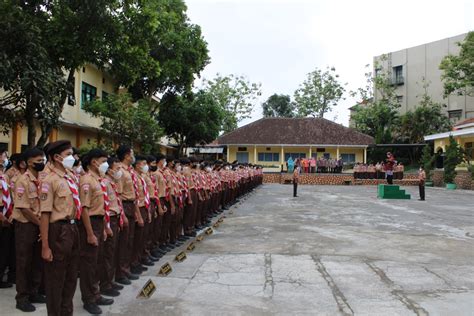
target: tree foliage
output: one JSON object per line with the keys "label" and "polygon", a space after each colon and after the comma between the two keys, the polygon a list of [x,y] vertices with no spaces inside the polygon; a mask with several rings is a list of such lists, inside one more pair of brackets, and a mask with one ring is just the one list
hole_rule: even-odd
{"label": "tree foliage", "polygon": [[285,117],[290,118],[295,117],[295,104],[291,100],[290,96],[286,95],[273,94],[262,104],[263,114],[264,117]]}
{"label": "tree foliage", "polygon": [[433,146],[432,146],[428,144],[423,148],[420,163],[423,167],[425,171],[427,179],[428,180],[432,179],[431,178],[431,170],[433,169],[436,158],[436,157],[433,153]]}
{"label": "tree foliage", "polygon": [[459,55],[449,55],[444,58],[440,64],[440,68],[443,72],[441,77],[444,82],[444,94],[447,96],[454,93],[460,95],[465,95],[474,96],[474,32],[469,32],[464,41],[457,44],[461,47]]}
{"label": "tree foliage", "polygon": [[457,165],[463,161],[463,152],[459,144],[455,140],[453,136],[449,136],[449,143],[446,148],[444,163],[444,180],[446,184],[454,183],[454,180],[457,174],[456,169]]}
{"label": "tree foliage", "polygon": [[328,68],[324,72],[318,69],[308,74],[306,79],[294,93],[294,98],[297,106],[298,114],[301,116],[308,116],[319,117],[321,118],[335,106],[342,97],[345,91],[344,84],[341,83],[339,77],[334,68]]}
{"label": "tree foliage", "polygon": [[84,109],[93,116],[101,119],[101,133],[108,144],[112,143],[119,144],[140,145],[142,153],[148,154],[158,151],[160,139],[163,135],[163,131],[158,124],[156,115],[151,114],[151,108],[156,106],[148,100],[140,100],[137,102],[133,102],[129,94],[121,94],[119,95],[111,95],[104,101],[98,100],[84,104]]}
{"label": "tree foliage", "polygon": [[218,73],[215,79],[209,80],[204,80],[204,90],[210,93],[212,97],[217,103],[223,111],[225,115],[222,124],[221,131],[228,132],[232,131],[237,128],[239,122],[250,117],[256,101],[261,94],[261,83],[251,83],[245,77],[236,75],[222,76]]}
{"label": "tree foliage", "polygon": [[178,95],[171,93],[167,93],[160,102],[159,114],[158,118],[161,125],[169,136],[176,140],[179,146],[179,154],[183,153],[184,148],[198,144],[208,143],[214,140],[218,135],[221,128],[224,115],[224,111],[214,99],[212,95],[204,90],[201,90],[195,93],[189,93],[185,95]]}

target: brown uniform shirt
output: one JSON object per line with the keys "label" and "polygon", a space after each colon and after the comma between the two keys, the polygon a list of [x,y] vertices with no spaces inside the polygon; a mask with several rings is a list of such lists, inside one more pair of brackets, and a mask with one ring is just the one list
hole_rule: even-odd
{"label": "brown uniform shirt", "polygon": [[[138,191],[138,207],[145,207],[145,194],[144,187],[142,181],[142,179],[144,179],[146,183],[145,175],[143,174],[139,174],[139,173],[135,171],[136,177],[137,177]],[[149,189],[148,186],[147,189]]]}
{"label": "brown uniform shirt", "polygon": [[123,174],[118,183],[118,191],[121,196],[122,201],[123,200],[130,201],[135,201],[136,199],[135,191],[133,182],[130,171],[129,171],[127,166],[121,163],[121,167]]}
{"label": "brown uniform shirt", "polygon": [[29,172],[25,172],[22,176],[21,174],[16,181],[14,194],[13,192],[15,202],[12,217],[19,222],[24,223],[28,223],[29,221],[22,213],[21,209],[30,209],[39,219],[40,215],[40,210],[38,188],[39,183],[35,176]]}
{"label": "brown uniform shirt", "polygon": [[[46,176],[41,185],[40,192],[40,210],[41,214],[46,213],[51,213],[50,222],[51,224],[60,220],[70,220],[75,218],[76,212],[76,207],[74,203],[73,196],[67,181],[64,177],[65,173],[58,169],[53,167],[51,172]],[[68,176],[73,177],[73,175],[68,172]]]}
{"label": "brown uniform shirt", "polygon": [[156,180],[156,184],[158,187],[158,194],[160,198],[165,197],[166,195],[166,181],[164,175],[159,171],[161,170],[157,170],[154,174],[156,176],[157,182]]}
{"label": "brown uniform shirt", "polygon": [[117,197],[113,187],[112,186],[112,182],[114,182],[114,179],[107,175],[104,180],[106,184],[109,201],[110,214],[112,217],[115,213],[115,215],[119,215],[121,211]]}
{"label": "brown uniform shirt", "polygon": [[105,216],[104,203],[104,197],[102,189],[100,183],[100,177],[92,172],[89,172],[84,175],[80,177],[80,183],[79,194],[82,206],[88,209],[89,216]]}
{"label": "brown uniform shirt", "polygon": [[192,172],[190,168],[187,168],[183,173],[186,179],[188,187],[189,190],[194,189],[195,189],[195,186],[194,181],[192,176]]}

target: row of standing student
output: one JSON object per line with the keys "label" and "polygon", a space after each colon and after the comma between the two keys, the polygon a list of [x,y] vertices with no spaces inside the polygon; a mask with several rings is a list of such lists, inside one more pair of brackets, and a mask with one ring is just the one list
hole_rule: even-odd
{"label": "row of standing student", "polygon": [[[120,290],[131,283],[165,254],[195,236],[196,232],[209,224],[211,218],[236,201],[238,197],[252,190],[262,182],[262,169],[246,165],[232,165],[220,162],[198,162],[192,159],[177,160],[162,155],[152,156],[135,155],[129,146],[120,146],[116,152],[116,157],[110,157],[101,149],[93,149],[81,159],[83,172],[76,174],[72,171],[78,161],[74,157],[70,141],[59,141],[47,145],[43,151],[36,148],[30,149],[22,156],[27,170],[20,170],[13,181],[0,169],[0,180],[3,188],[0,220],[1,224],[15,229],[17,308],[23,311],[35,311],[34,303],[46,303],[48,315],[73,315],[73,298],[76,290],[78,274],[83,307],[91,314],[98,314],[102,312],[99,306],[113,304],[112,297],[120,296]],[[49,161],[45,165],[45,153]]]}

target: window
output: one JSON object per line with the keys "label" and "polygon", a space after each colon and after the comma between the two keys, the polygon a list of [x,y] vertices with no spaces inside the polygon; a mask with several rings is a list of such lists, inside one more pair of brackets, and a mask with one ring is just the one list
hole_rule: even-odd
{"label": "window", "polygon": [[403,66],[401,65],[393,68],[394,78],[394,84],[397,85],[401,85],[404,83],[403,72]]}
{"label": "window", "polygon": [[448,116],[451,121],[451,122],[455,123],[461,119],[462,115],[462,111],[461,109],[459,110],[454,110],[448,111]]}
{"label": "window", "polygon": [[106,101],[109,95],[109,93],[105,91],[102,91],[102,101]]}
{"label": "window", "polygon": [[471,158],[469,159],[474,160],[474,148],[473,144],[474,144],[473,142],[466,142],[465,144],[465,148],[467,155]]}
{"label": "window", "polygon": [[402,103],[403,101],[403,96],[399,95],[397,96],[396,97],[397,103]]}
{"label": "window", "polygon": [[258,161],[274,162],[278,162],[279,160],[279,154],[277,153],[258,153]]}
{"label": "window", "polygon": [[291,156],[293,160],[300,158],[306,158],[306,153],[285,153],[285,161],[288,161],[289,157]]}
{"label": "window", "polygon": [[7,151],[8,151],[8,143],[0,142],[0,150]]}
{"label": "window", "polygon": [[247,151],[247,147],[238,147],[238,151]]}
{"label": "window", "polygon": [[344,163],[355,163],[355,156],[356,158],[355,154],[341,154],[342,159]]}
{"label": "window", "polygon": [[324,153],[324,158],[326,159],[330,159],[330,154],[328,153]]}
{"label": "window", "polygon": [[375,77],[377,77],[382,74],[382,68],[376,68],[375,71]]}
{"label": "window", "polygon": [[81,103],[81,108],[82,106],[82,105],[88,102],[94,101],[97,95],[97,88],[84,82],[82,82],[82,86]]}

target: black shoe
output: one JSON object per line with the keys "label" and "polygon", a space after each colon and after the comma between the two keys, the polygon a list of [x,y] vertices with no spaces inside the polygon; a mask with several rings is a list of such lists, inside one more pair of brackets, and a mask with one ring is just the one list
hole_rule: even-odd
{"label": "black shoe", "polygon": [[102,314],[102,311],[98,305],[93,303],[87,303],[83,305],[83,308],[88,312],[93,315],[98,315]]}
{"label": "black shoe", "polygon": [[103,289],[101,289],[100,293],[103,295],[112,297],[116,297],[120,295],[120,292],[112,288],[108,289],[101,290]]}
{"label": "black shoe", "polygon": [[116,290],[123,290],[124,288],[125,287],[114,282],[112,282],[112,288]]}
{"label": "black shoe", "polygon": [[192,232],[186,233],[185,236],[190,237],[188,238],[195,237],[197,236],[197,233],[193,231]]}
{"label": "black shoe", "polygon": [[0,282],[0,289],[5,288],[9,288],[13,287],[13,284],[9,282]]}
{"label": "black shoe", "polygon": [[187,240],[189,238],[183,237],[185,236],[180,236],[179,238],[178,236],[178,241],[182,241],[183,242]]}
{"label": "black shoe", "polygon": [[152,255],[149,255],[148,257],[150,261],[155,262],[159,261],[160,258],[156,257]]}
{"label": "black shoe", "polygon": [[46,296],[44,295],[39,294],[35,294],[30,296],[29,300],[31,303],[44,304],[46,303]]}
{"label": "black shoe", "polygon": [[141,261],[142,265],[147,266],[153,266],[154,264],[152,260],[151,262],[151,260],[147,258]]}
{"label": "black shoe", "polygon": [[101,296],[100,297],[96,302],[97,305],[101,306],[112,305],[114,302],[114,300],[112,299],[105,298]]}
{"label": "black shoe", "polygon": [[425,199],[418,199],[418,201],[425,201]]}
{"label": "black shoe", "polygon": [[130,274],[128,277],[129,280],[137,280],[139,279],[139,275],[131,273]]}
{"label": "black shoe", "polygon": [[[159,257],[160,259],[163,255],[163,253],[162,252],[157,250],[158,249],[155,249],[150,252],[151,256],[149,257],[153,257],[159,260]],[[152,260],[153,262],[153,259]]]}
{"label": "black shoe", "polygon": [[22,311],[23,312],[32,312],[36,311],[36,307],[31,303],[28,301],[24,302],[17,302],[16,307],[18,309]]}
{"label": "black shoe", "polygon": [[115,280],[117,283],[125,285],[130,285],[131,283],[131,282],[128,278],[122,277],[123,278],[119,278]]}
{"label": "black shoe", "polygon": [[[130,271],[131,273],[136,275],[140,275],[143,271],[139,266],[133,266],[135,267],[130,267]],[[128,277],[131,279],[133,278]]]}

